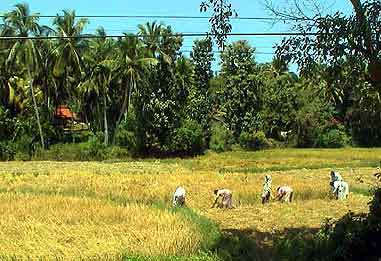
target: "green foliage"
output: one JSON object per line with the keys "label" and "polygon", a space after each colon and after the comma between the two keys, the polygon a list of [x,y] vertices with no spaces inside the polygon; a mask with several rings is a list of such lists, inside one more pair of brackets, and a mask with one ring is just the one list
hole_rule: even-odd
{"label": "green foliage", "polygon": [[348,144],[348,137],[344,129],[342,128],[340,129],[331,129],[327,130],[319,135],[318,140],[318,147],[329,148],[339,148],[343,147]]}
{"label": "green foliage", "polygon": [[137,141],[136,128],[137,124],[134,112],[130,112],[129,114],[128,112],[126,119],[122,121],[119,127],[119,130],[116,136],[116,144],[121,147],[125,148],[133,153],[137,152]]}
{"label": "green foliage", "polygon": [[207,38],[203,40],[196,40],[194,43],[193,49],[191,53],[191,60],[194,65],[194,79],[195,83],[190,86],[189,101],[187,107],[187,116],[191,119],[195,120],[201,124],[205,132],[207,132],[209,127],[211,108],[212,110],[212,102],[210,94],[210,81],[213,77],[213,73],[211,69],[211,65],[213,60],[213,51],[211,39]]}
{"label": "green foliage", "polygon": [[[305,234],[297,233],[295,234],[289,233],[286,237],[279,240],[275,243],[277,251],[278,258],[281,259],[285,258],[295,260],[373,260],[378,260],[381,255],[381,213],[380,209],[381,201],[381,189],[375,186],[373,197],[370,203],[370,210],[369,214],[355,215],[350,212],[337,222],[333,222],[328,219],[320,230],[311,237],[311,233],[307,238]],[[300,251],[295,251],[296,248]]]}
{"label": "green foliage", "polygon": [[240,144],[242,148],[249,150],[259,150],[264,149],[269,147],[270,145],[263,131],[253,131],[251,132],[242,132],[239,139]]}
{"label": "green foliage", "polygon": [[261,74],[265,76],[265,86],[262,97],[263,97],[263,106],[261,112],[261,117],[263,120],[264,127],[263,128],[266,132],[266,136],[281,140],[280,132],[292,130],[295,125],[295,119],[298,108],[297,103],[297,99],[298,91],[296,85],[297,79],[294,78],[292,74],[284,72],[278,72],[274,66],[275,65],[262,65],[261,70]]}
{"label": "green foliage", "polygon": [[220,123],[216,123],[212,125],[211,130],[211,137],[209,143],[209,148],[217,152],[221,152],[231,150],[231,147],[234,143],[234,139],[233,135],[230,130]]}
{"label": "green foliage", "polygon": [[106,146],[103,141],[104,139],[104,134],[99,132],[89,138],[88,145],[88,150],[87,152],[91,159],[92,158],[98,160],[102,160],[106,158]]}
{"label": "green foliage", "polygon": [[89,161],[112,160],[123,160],[131,158],[131,154],[127,149],[117,146],[113,146],[105,147],[100,139],[103,139],[102,135],[99,135],[98,138],[93,137],[90,142],[78,143],[66,143],[56,144],[51,146],[46,150],[37,150],[35,155],[34,155],[33,159],[38,160],[71,161]]}
{"label": "green foliage", "polygon": [[175,130],[174,134],[170,137],[167,143],[170,149],[170,154],[183,155],[194,155],[202,153],[205,148],[205,144],[203,136],[202,126],[195,121],[189,120],[184,121],[181,127]]}
{"label": "green foliage", "polygon": [[263,124],[259,114],[262,104],[262,93],[263,85],[262,78],[256,72],[256,64],[254,58],[254,48],[250,47],[247,41],[237,41],[227,46],[221,55],[221,73],[225,85],[221,100],[221,109],[224,113],[224,121],[233,132],[234,135],[237,139],[242,131],[257,130],[261,129]]}
{"label": "green foliage", "polygon": [[2,161],[6,161],[13,160],[16,154],[16,151],[14,147],[11,143],[5,142],[0,142],[0,160]]}

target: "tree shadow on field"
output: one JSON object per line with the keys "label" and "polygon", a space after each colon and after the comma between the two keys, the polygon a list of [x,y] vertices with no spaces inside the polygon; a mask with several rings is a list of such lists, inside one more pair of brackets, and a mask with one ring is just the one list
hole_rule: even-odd
{"label": "tree shadow on field", "polygon": [[[313,236],[319,230],[315,228],[300,227],[302,228],[287,228],[281,231],[277,231],[273,233],[269,232],[262,232],[255,229],[246,229],[242,230],[236,229],[228,229],[222,230],[222,236],[218,243],[213,250],[221,260],[238,260],[242,261],[251,260],[288,260],[287,255],[295,256],[295,251],[299,251],[298,245],[294,241],[300,242],[299,247],[303,247]],[[292,244],[288,244],[291,240]]]}

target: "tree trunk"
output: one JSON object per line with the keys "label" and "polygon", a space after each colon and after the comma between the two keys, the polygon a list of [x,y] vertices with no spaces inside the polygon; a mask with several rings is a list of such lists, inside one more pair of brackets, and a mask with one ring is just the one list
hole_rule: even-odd
{"label": "tree trunk", "polygon": [[107,113],[107,101],[106,94],[103,95],[104,105],[104,136],[105,134],[104,143],[106,147],[108,144],[108,130]]}
{"label": "tree trunk", "polygon": [[[39,131],[41,142],[42,148],[44,149],[45,147],[43,134],[41,125],[40,120],[37,104],[35,98],[33,86],[33,78],[30,76],[31,77],[30,84],[29,86],[32,98],[34,108],[36,116],[37,123]],[[29,75],[31,75],[30,73]]]}
{"label": "tree trunk", "polygon": [[121,108],[118,118],[116,122],[112,143],[115,144],[116,135],[117,135],[119,129],[119,125],[121,121],[124,114],[127,113],[128,113],[129,101],[130,89],[128,85],[126,80],[122,81],[125,83],[125,90],[122,107]]}

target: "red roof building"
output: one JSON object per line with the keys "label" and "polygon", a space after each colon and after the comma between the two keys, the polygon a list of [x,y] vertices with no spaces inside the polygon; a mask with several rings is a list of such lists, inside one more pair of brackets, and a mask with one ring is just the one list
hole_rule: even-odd
{"label": "red roof building", "polygon": [[76,117],[75,113],[74,113],[70,110],[68,106],[64,105],[58,105],[54,114],[55,118],[65,120],[74,120]]}

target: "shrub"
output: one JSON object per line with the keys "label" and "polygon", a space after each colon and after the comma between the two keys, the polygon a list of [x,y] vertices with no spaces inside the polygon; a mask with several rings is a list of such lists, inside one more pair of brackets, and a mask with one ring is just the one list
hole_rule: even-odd
{"label": "shrub", "polygon": [[117,134],[116,137],[116,144],[120,146],[124,147],[131,151],[135,151],[136,149],[137,142],[135,133],[132,131],[131,131],[124,129],[120,129]]}
{"label": "shrub", "polygon": [[0,160],[4,161],[13,160],[15,156],[16,152],[15,148],[12,145],[12,144],[5,142],[0,142]]}
{"label": "shrub", "polygon": [[188,120],[183,123],[181,127],[175,130],[175,132],[173,136],[169,138],[167,142],[170,153],[174,154],[185,155],[193,155],[202,153],[205,147],[204,144],[203,131],[201,125],[196,122],[191,120]]}
{"label": "shrub", "polygon": [[233,145],[234,143],[234,137],[231,131],[222,124],[218,123],[212,125],[211,130],[211,136],[209,144],[209,148],[217,152],[221,152],[231,150],[232,143]]}
{"label": "shrub", "polygon": [[345,127],[341,124],[332,124],[328,123],[326,125],[318,136],[316,144],[316,146],[320,147],[329,148],[338,148],[343,147],[348,144],[350,143],[350,139],[346,133],[345,131]]}
{"label": "shrub", "polygon": [[258,131],[256,132],[242,132],[240,136],[240,144],[242,148],[250,150],[259,150],[264,149],[269,147],[269,143],[263,131]]}
{"label": "shrub", "polygon": [[347,144],[349,139],[345,131],[337,129],[332,129],[319,135],[318,141],[318,145],[319,147],[330,148],[339,148],[343,147]]}
{"label": "shrub", "polygon": [[106,151],[105,153],[106,147],[103,142],[104,138],[104,134],[99,132],[92,136],[91,136],[88,142],[89,146],[88,149],[88,153],[91,159],[102,160],[106,158]]}

